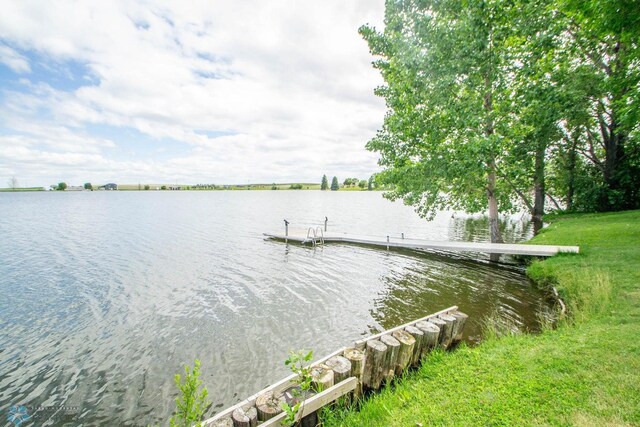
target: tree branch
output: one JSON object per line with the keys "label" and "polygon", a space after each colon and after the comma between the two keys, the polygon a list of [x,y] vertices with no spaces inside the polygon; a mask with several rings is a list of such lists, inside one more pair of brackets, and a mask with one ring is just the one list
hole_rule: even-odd
{"label": "tree branch", "polygon": [[521,190],[517,188],[517,187],[506,175],[502,174],[498,168],[496,166],[496,171],[497,175],[504,179],[511,187],[522,200],[525,204],[529,210],[530,213],[534,212],[533,211],[533,206],[530,201]]}

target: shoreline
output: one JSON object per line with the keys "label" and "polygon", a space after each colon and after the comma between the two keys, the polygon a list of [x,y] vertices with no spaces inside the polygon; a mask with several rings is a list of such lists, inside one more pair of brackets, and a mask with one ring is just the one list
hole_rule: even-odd
{"label": "shoreline", "polygon": [[389,390],[362,403],[359,411],[345,410],[328,411],[324,426],[383,425],[387,426],[420,425],[640,425],[640,406],[637,401],[640,390],[640,346],[637,342],[640,331],[640,273],[636,271],[640,255],[636,242],[640,240],[640,233],[634,225],[640,221],[640,210],[615,213],[556,216],[550,225],[529,242],[540,244],[578,244],[582,254],[557,256],[541,261],[534,261],[527,269],[527,275],[542,289],[551,291],[555,286],[568,314],[559,319],[555,328],[550,325],[540,334],[517,334],[505,328],[490,331],[480,345],[472,347],[463,346],[453,353],[435,353],[426,358],[421,368],[396,383]]}

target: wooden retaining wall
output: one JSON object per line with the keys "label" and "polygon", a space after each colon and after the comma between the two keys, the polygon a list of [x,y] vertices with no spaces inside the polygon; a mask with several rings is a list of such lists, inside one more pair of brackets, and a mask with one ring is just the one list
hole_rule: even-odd
{"label": "wooden retaining wall", "polygon": [[[366,390],[376,391],[409,368],[418,366],[423,356],[437,347],[447,349],[461,341],[464,327],[468,316],[458,310],[457,305],[355,342],[349,347],[344,347],[312,363],[313,384],[319,392],[307,398],[301,406],[300,417],[311,416],[320,408],[347,394],[357,399]],[[286,391],[296,385],[296,374],[291,375],[204,421],[203,426],[228,427],[257,427],[280,426],[285,416],[280,404],[286,400]]]}

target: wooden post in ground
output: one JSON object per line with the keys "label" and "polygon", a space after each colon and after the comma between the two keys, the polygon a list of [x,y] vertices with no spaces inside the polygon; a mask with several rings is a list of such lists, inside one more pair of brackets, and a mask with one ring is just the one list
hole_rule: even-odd
{"label": "wooden post in ground", "polygon": [[370,389],[376,390],[380,388],[380,385],[385,376],[384,367],[387,350],[387,346],[379,340],[370,340],[366,342],[366,347],[363,377],[363,384]]}
{"label": "wooden post in ground", "polygon": [[351,365],[351,369],[350,376],[357,378],[358,382],[355,389],[353,393],[354,399],[357,399],[361,396],[363,387],[363,376],[364,362],[365,356],[364,352],[355,348],[346,348],[343,354],[345,358],[350,361]]}
{"label": "wooden post in ground", "polygon": [[283,411],[282,405],[285,401],[284,396],[280,393],[276,394],[275,395],[273,391],[269,391],[257,397],[256,402],[256,406],[258,418],[259,421],[265,421],[274,417]]}
{"label": "wooden post in ground", "polygon": [[334,377],[334,384],[337,384],[345,380],[351,376],[351,362],[346,358],[342,356],[334,356],[324,363],[333,371]]}
{"label": "wooden post in ground", "polygon": [[455,317],[447,314],[443,314],[438,317],[445,322],[443,332],[444,336],[442,344],[444,348],[448,348],[451,346],[453,339],[453,333],[454,325],[456,321]]}
{"label": "wooden post in ground", "polygon": [[403,330],[394,331],[392,335],[400,344],[397,361],[395,367],[395,374],[399,376],[408,368],[412,361],[416,341],[411,334]]}
{"label": "wooden post in ground", "polygon": [[311,368],[310,372],[312,379],[312,386],[318,393],[329,388],[334,385],[334,372],[325,364],[318,364]]}
{"label": "wooden post in ground", "polygon": [[421,357],[423,357],[439,344],[440,328],[435,324],[428,321],[421,321],[416,323],[416,327],[421,330],[424,334]]}
{"label": "wooden post in ground", "polygon": [[469,316],[459,311],[456,311],[451,314],[456,320],[454,326],[454,330],[453,334],[454,336],[453,340],[453,344],[457,344],[462,340],[464,327]]}
{"label": "wooden post in ground", "polygon": [[223,419],[217,420],[210,424],[207,424],[207,427],[235,427],[231,418],[225,418]]}
{"label": "wooden post in ground", "polygon": [[445,321],[437,317],[429,319],[429,322],[434,324],[438,327],[440,332],[439,331],[438,345],[443,347],[443,343],[445,336],[444,330],[446,323]]}
{"label": "wooden post in ground", "polygon": [[386,382],[389,382],[393,377],[395,373],[395,368],[400,348],[400,342],[395,338],[391,335],[383,335],[379,340],[386,345],[388,350],[385,358],[384,367],[384,378]]}
{"label": "wooden post in ground", "polygon": [[414,338],[415,342],[413,354],[411,361],[411,365],[415,367],[419,365],[420,363],[423,345],[424,337],[424,332],[418,328],[414,326],[407,326],[404,331],[408,332]]}
{"label": "wooden post in ground", "polygon": [[245,411],[241,407],[235,410],[232,415],[233,423],[234,427],[257,427],[257,411],[255,407],[252,407]]}

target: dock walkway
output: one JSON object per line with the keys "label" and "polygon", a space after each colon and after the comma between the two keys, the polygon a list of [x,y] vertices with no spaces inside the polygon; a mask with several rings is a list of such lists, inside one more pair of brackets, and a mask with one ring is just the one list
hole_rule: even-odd
{"label": "dock walkway", "polygon": [[[392,236],[383,237],[330,232],[325,232],[322,237],[319,232],[315,239],[318,244],[323,236],[324,242],[332,242],[375,246],[389,248],[400,248],[456,252],[478,252],[494,254],[524,255],[546,257],[555,255],[559,253],[579,253],[579,247],[573,246],[540,245],[522,244],[466,242],[442,241],[433,241],[421,239]],[[308,237],[307,230],[289,230],[288,235],[284,233],[263,233],[268,238],[283,241],[289,241],[304,244],[313,244],[312,238]]]}

